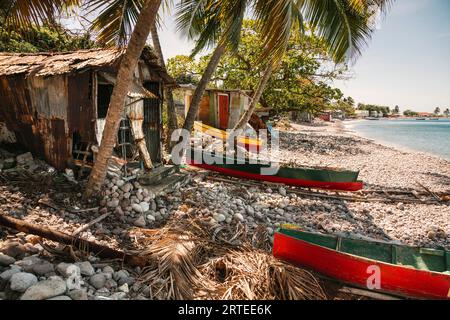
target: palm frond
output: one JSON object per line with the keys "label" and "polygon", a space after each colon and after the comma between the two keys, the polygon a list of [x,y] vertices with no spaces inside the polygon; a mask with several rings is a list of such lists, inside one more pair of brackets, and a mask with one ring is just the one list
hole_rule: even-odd
{"label": "palm frond", "polygon": [[245,12],[250,1],[248,0],[187,0],[178,2],[176,14],[177,29],[185,34],[189,39],[194,40],[196,44],[191,55],[194,55],[204,49],[210,48],[218,43],[229,46],[233,50],[237,49],[240,39],[240,35]]}
{"label": "palm frond", "polygon": [[5,17],[5,25],[12,28],[21,28],[28,27],[32,24],[36,24],[38,25],[47,20],[53,21],[56,14],[72,7],[81,5],[82,0],[0,0],[0,7]]}
{"label": "palm frond", "polygon": [[341,62],[347,59],[353,59],[359,56],[362,50],[367,44],[370,39],[375,27],[372,23],[371,16],[380,12],[385,12],[392,0],[324,0],[320,1],[310,0],[304,0],[302,10],[304,13],[305,19],[311,27],[314,33],[325,41],[331,55],[337,62]]}
{"label": "palm frond", "polygon": [[303,0],[257,0],[254,7],[254,11],[263,39],[263,45],[265,49],[262,56],[262,59],[269,58],[275,61],[280,61],[283,55],[289,40],[291,33],[294,28],[301,28],[303,31],[303,16],[301,11]]}
{"label": "palm frond", "polygon": [[87,2],[88,13],[100,12],[93,22],[91,28],[91,30],[98,32],[97,40],[103,44],[110,46],[117,45],[121,46],[126,44],[146,0],[92,0]]}

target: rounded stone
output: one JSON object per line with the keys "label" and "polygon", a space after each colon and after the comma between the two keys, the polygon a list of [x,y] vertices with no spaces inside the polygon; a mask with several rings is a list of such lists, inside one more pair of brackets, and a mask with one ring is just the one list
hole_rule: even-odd
{"label": "rounded stone", "polygon": [[36,276],[30,273],[21,272],[17,273],[16,273],[11,277],[10,282],[10,288],[15,291],[20,292],[24,292],[30,287],[38,282],[38,280]]}
{"label": "rounded stone", "polygon": [[75,264],[75,265],[79,267],[81,275],[87,276],[91,276],[95,274],[95,271],[93,267],[89,261],[85,261],[83,262],[79,262]]}
{"label": "rounded stone", "polygon": [[96,274],[90,277],[89,282],[91,285],[97,289],[100,289],[104,287],[106,283],[107,279],[106,275],[103,273],[98,273],[100,274]]}
{"label": "rounded stone", "polygon": [[140,215],[136,220],[134,220],[133,224],[138,227],[145,227],[146,223],[144,216]]}
{"label": "rounded stone", "polygon": [[55,276],[46,280],[39,282],[32,286],[28,288],[22,296],[20,300],[43,300],[61,295],[65,293],[66,289],[66,284],[64,280],[59,277]]}
{"label": "rounded stone", "polygon": [[0,253],[0,266],[8,266],[14,263],[15,263],[16,260],[12,257],[9,256],[2,253]]}

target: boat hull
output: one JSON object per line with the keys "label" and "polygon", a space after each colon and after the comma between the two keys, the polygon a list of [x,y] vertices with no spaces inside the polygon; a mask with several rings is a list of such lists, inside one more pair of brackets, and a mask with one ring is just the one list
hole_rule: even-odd
{"label": "boat hull", "polygon": [[378,267],[380,278],[380,287],[378,291],[415,298],[450,299],[450,276],[442,273],[432,272],[391,264],[347,254],[334,250],[307,242],[282,233],[276,232],[274,236],[273,255],[277,258],[287,261],[296,265],[308,268],[335,279],[358,286],[368,288],[367,284],[375,269]]}
{"label": "boat hull", "polygon": [[240,178],[264,181],[302,187],[316,188],[332,190],[353,191],[357,191],[363,189],[363,183],[357,180],[358,172],[348,171],[338,171],[321,169],[299,168],[292,168],[280,167],[275,174],[271,175],[260,174],[263,169],[268,169],[270,165],[249,163],[249,161],[239,164],[236,159],[232,159],[210,155],[208,156],[217,161],[209,161],[207,162],[203,160],[203,154],[195,156],[195,152],[191,151],[186,159],[188,164],[201,168]]}

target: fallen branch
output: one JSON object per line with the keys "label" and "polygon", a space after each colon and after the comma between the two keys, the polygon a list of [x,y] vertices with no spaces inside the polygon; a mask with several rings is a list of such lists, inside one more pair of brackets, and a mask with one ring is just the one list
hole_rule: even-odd
{"label": "fallen branch", "polygon": [[[374,202],[393,203],[397,202],[408,203],[435,204],[437,201],[432,200],[427,201],[418,199],[400,198],[394,198],[392,197],[388,198],[374,197],[347,195],[342,195],[338,193],[335,195],[328,194],[323,192],[313,191],[309,189],[305,190],[296,189],[287,187],[288,186],[283,185],[286,189],[286,193],[294,193],[298,195],[313,197],[330,199],[337,200],[343,200],[355,202]],[[213,176],[206,176],[205,179],[221,182],[232,184],[236,184],[244,186],[253,187],[261,187],[267,185],[267,183],[263,183],[250,181],[240,181],[232,179]],[[386,197],[386,191],[379,191]]]}
{"label": "fallen branch", "polygon": [[133,266],[137,266],[144,267],[146,264],[146,259],[124,252],[90,241],[89,241],[47,228],[43,227],[21,220],[6,216],[5,214],[0,214],[0,225],[22,232],[35,235],[60,243],[74,246],[77,248],[82,248],[97,255],[102,258],[121,259],[126,264]]}
{"label": "fallen branch", "polygon": [[75,236],[82,232],[86,230],[96,223],[97,223],[103,220],[110,215],[111,215],[112,211],[109,211],[96,218],[88,223],[75,230],[72,234],[72,236]]}
{"label": "fallen branch", "polygon": [[82,213],[92,211],[98,211],[99,209],[99,207],[92,207],[94,208],[78,209],[70,209],[68,210],[69,212],[74,214],[77,213]]}
{"label": "fallen branch", "polygon": [[437,196],[437,195],[424,185],[417,181],[416,180],[416,184],[417,184],[421,187],[426,191],[434,198],[439,202],[443,201],[442,200],[441,198]]}
{"label": "fallen branch", "polygon": [[61,208],[57,206],[57,205],[50,201],[45,199],[39,199],[38,203],[46,206],[56,210],[61,210]]}

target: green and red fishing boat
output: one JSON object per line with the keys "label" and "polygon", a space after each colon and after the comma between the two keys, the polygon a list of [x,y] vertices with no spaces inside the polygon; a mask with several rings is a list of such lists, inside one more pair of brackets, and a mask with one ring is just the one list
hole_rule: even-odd
{"label": "green and red fishing boat", "polygon": [[[228,157],[221,154],[215,154],[201,150],[192,148],[187,151],[186,161],[190,165],[236,177],[277,183],[281,183],[294,186],[345,191],[357,191],[363,189],[363,183],[358,180],[359,171],[354,171],[325,168],[295,167],[291,167],[280,165],[276,162],[268,163],[259,162],[255,163],[248,159]],[[270,170],[271,166],[277,170]]]}
{"label": "green and red fishing boat", "polygon": [[379,287],[375,290],[400,296],[415,298],[442,299],[450,299],[450,252],[440,249],[422,248],[377,241],[366,240],[307,232],[297,227],[287,225],[278,229],[274,236],[273,255],[280,259],[315,271],[329,277],[360,287],[368,288],[368,283],[373,284],[374,277],[379,276]]}

